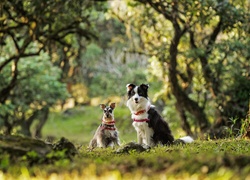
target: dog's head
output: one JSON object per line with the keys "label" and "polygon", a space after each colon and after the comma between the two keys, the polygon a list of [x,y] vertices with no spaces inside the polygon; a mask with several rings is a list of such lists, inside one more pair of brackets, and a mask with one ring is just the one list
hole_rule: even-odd
{"label": "dog's head", "polygon": [[127,87],[127,90],[128,100],[132,100],[133,102],[137,104],[137,103],[141,103],[139,102],[146,100],[144,99],[148,100],[148,91],[149,85],[145,84],[141,84],[140,86],[137,86],[133,84],[129,84],[125,87]]}
{"label": "dog's head", "polygon": [[133,84],[129,84],[125,87],[127,87],[127,92],[128,98],[127,105],[132,113],[134,114],[138,112],[139,111],[143,110],[143,112],[149,108],[151,104],[150,103],[148,95],[148,91],[149,85],[145,84],[141,84],[140,86],[137,86]]}
{"label": "dog's head", "polygon": [[107,106],[104,104],[100,104],[100,107],[103,111],[103,119],[106,120],[114,120],[114,113],[115,105],[117,104],[113,103],[112,103],[108,106]]}

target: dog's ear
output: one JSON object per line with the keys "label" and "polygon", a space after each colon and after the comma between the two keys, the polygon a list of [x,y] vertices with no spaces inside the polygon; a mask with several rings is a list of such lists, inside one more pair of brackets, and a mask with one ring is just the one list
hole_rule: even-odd
{"label": "dog's ear", "polygon": [[129,91],[133,89],[133,88],[137,86],[133,84],[127,84],[126,87],[127,87],[127,91]]}
{"label": "dog's ear", "polygon": [[104,104],[100,104],[100,108],[104,110],[106,107],[106,105]]}
{"label": "dog's ear", "polygon": [[139,86],[146,90],[148,90],[149,86],[148,84],[142,84]]}
{"label": "dog's ear", "polygon": [[110,106],[112,109],[115,109],[116,103],[111,103]]}

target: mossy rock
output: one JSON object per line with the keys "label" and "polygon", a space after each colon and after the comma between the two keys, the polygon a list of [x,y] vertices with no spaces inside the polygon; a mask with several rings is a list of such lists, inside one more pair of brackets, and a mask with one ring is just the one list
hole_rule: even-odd
{"label": "mossy rock", "polygon": [[53,148],[51,144],[47,144],[43,141],[42,140],[34,139],[26,137],[18,136],[0,136],[0,150],[14,156],[22,156],[32,151],[36,152],[39,156],[44,156],[53,150]]}
{"label": "mossy rock", "polygon": [[149,151],[150,149],[150,147],[146,145],[143,144],[143,145],[133,142],[129,142],[131,143],[128,143],[116,150],[115,152],[119,154],[120,153],[128,153],[133,152],[137,152],[141,153],[139,152]]}
{"label": "mossy rock", "polygon": [[71,158],[77,154],[78,154],[78,150],[76,148],[74,144],[67,139],[63,137],[59,140],[59,141],[53,144],[53,150],[58,151],[60,151],[65,150],[65,154],[70,158]]}
{"label": "mossy rock", "polygon": [[[4,136],[0,135],[0,153],[2,153],[9,154],[11,158],[18,157],[29,156],[30,153],[36,154],[36,160],[40,162],[48,162],[47,159],[48,159],[47,155],[49,154],[53,154],[54,152],[63,151],[65,152],[64,158],[70,158],[70,159],[78,153],[78,152],[73,143],[72,143],[65,138],[62,138],[57,142],[53,144],[49,144],[41,140],[27,137],[17,136]],[[34,159],[31,160],[34,161]]]}

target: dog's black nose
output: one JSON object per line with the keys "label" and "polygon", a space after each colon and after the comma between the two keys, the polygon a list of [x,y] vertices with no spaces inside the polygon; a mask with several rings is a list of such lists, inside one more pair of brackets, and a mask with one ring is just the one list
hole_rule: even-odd
{"label": "dog's black nose", "polygon": [[134,98],[135,103],[138,103],[139,98]]}

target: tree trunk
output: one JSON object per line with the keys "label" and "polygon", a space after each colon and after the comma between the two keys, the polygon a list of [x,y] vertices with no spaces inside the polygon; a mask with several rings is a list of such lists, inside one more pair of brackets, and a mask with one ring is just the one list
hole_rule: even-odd
{"label": "tree trunk", "polygon": [[12,130],[12,128],[13,128],[11,123],[9,123],[8,118],[9,118],[8,115],[6,115],[3,117],[4,127],[5,128],[4,133],[6,135],[10,135]]}
{"label": "tree trunk", "polygon": [[42,128],[46,122],[48,118],[49,113],[49,109],[50,108],[47,107],[43,108],[40,112],[40,117],[38,125],[36,126],[35,133],[35,137],[41,138],[42,137],[41,130],[42,132]]}
{"label": "tree trunk", "polygon": [[39,110],[35,111],[28,119],[25,119],[25,118],[20,121],[21,130],[20,130],[23,135],[30,137],[32,136],[30,129],[30,128],[32,124],[39,114]]}
{"label": "tree trunk", "polygon": [[[182,109],[186,109],[189,112],[195,117],[198,122],[201,132],[206,132],[210,125],[205,114],[203,110],[198,104],[198,103],[189,98],[185,93],[178,83],[177,74],[178,74],[176,69],[177,65],[177,63],[178,45],[181,37],[184,32],[185,31],[181,31],[179,26],[177,22],[173,23],[174,29],[175,31],[173,39],[172,39],[169,51],[170,53],[170,65],[168,66],[170,83],[171,83],[171,87],[173,94],[175,97],[177,101],[177,103],[179,107],[183,107]],[[183,113],[181,109],[179,114]]]}
{"label": "tree trunk", "polygon": [[32,136],[30,130],[30,124],[28,122],[24,121],[22,121],[20,133],[25,136],[30,137]]}
{"label": "tree trunk", "polygon": [[178,103],[176,103],[176,108],[179,113],[182,123],[181,124],[182,128],[187,134],[188,135],[193,136],[193,134],[191,130],[190,124],[188,123],[187,118],[185,112],[185,111],[181,105],[180,107]]}

